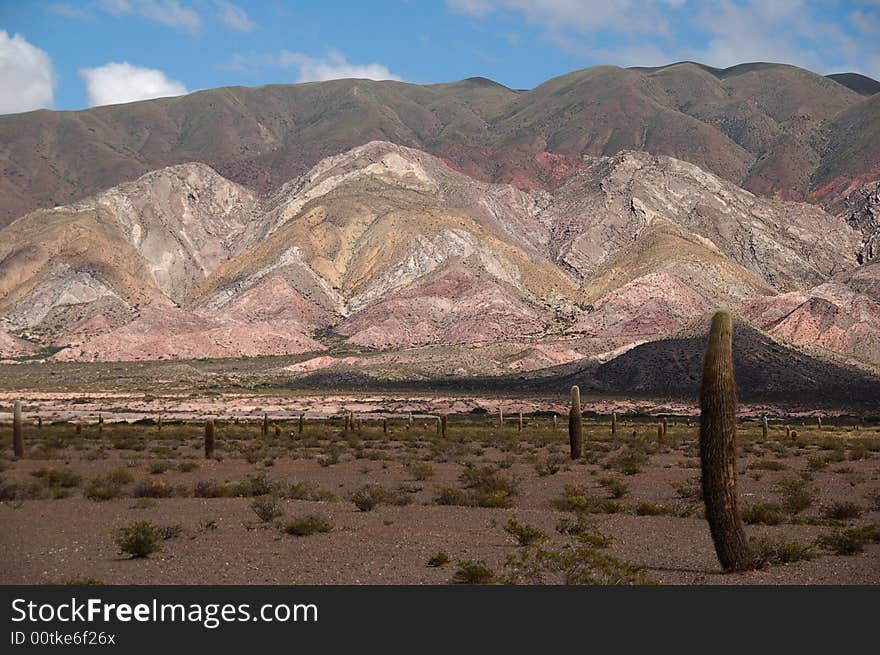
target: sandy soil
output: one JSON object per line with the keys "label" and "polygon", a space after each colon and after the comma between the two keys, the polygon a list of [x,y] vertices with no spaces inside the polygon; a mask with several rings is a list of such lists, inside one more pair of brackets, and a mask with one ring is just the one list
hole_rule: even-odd
{"label": "sandy soil", "polygon": [[[569,463],[564,456],[567,436],[547,419],[531,419],[521,433],[512,424],[496,435],[492,418],[451,420],[452,443],[466,445],[429,450],[429,442],[436,438],[432,422],[419,422],[409,431],[399,416],[386,440],[378,421],[370,421],[354,443],[329,424],[309,424],[304,437],[289,437],[293,425],[284,425],[281,438],[260,437],[257,424],[219,427],[218,460],[203,460],[199,425],[165,427],[160,438],[152,426],[105,426],[101,437],[91,425],[76,437],[71,425],[47,426],[46,433],[65,446],[46,451],[53,459],[4,460],[3,482],[33,484],[33,472],[45,467],[67,467],[83,478],[68,498],[0,502],[0,551],[15,556],[0,558],[0,583],[56,583],[91,578],[106,583],[368,584],[449,582],[459,560],[484,560],[496,573],[504,574],[505,560],[520,548],[502,526],[512,517],[547,531],[553,543],[560,539],[553,527],[569,513],[552,508],[551,500],[562,496],[565,485],[578,485],[590,496],[608,497],[598,480],[611,475],[627,485],[620,513],[590,515],[597,528],[613,540],[604,552],[644,568],[650,579],[663,584],[880,584],[880,545],[870,544],[857,556],[835,556],[817,548],[816,558],[744,574],[724,575],[720,572],[705,521],[695,512],[688,516],[636,516],[632,507],[646,501],[677,507],[688,502],[678,497],[673,484],[693,482],[700,473],[693,446],[696,431],[681,424],[670,426],[672,444],[654,450],[636,475],[624,475],[607,468],[615,455],[634,444],[647,444],[654,423],[623,423],[615,441],[608,440],[606,425],[588,423],[588,437],[608,448],[588,462]],[[880,490],[879,428],[858,433],[869,447],[855,460],[853,433],[826,426],[823,434],[813,427],[801,444],[777,453],[761,444],[747,444],[741,458],[740,494],[743,506],[779,501],[778,481],[805,471],[807,459],[843,455],[811,473],[818,495],[800,518],[816,517],[833,501],[853,501],[865,512],[848,525],[880,524],[880,511],[864,497]],[[190,496],[197,480],[237,481],[259,474],[282,486],[301,481],[319,484],[339,496],[338,502],[280,499],[286,518],[314,512],[333,519],[333,531],[306,537],[289,536],[256,518],[249,498],[132,498],[133,487],[141,480],[158,479]],[[519,490],[510,509],[435,505],[437,487],[458,487],[464,462],[502,465],[498,472],[519,479]],[[162,550],[145,559],[130,559],[119,553],[112,536],[115,527],[143,520],[182,527],[180,536],[165,541]],[[358,511],[348,496],[367,483],[403,490],[413,501],[407,506],[383,505],[369,512]],[[119,499],[97,502],[82,498],[82,488],[94,477],[122,467],[134,476]],[[778,535],[807,544],[834,526],[785,524],[777,526],[747,525],[749,535]],[[149,437],[141,451],[109,446],[116,430]],[[429,460],[435,474],[428,480],[416,481],[405,463],[413,459]],[[200,465],[186,474],[174,468],[152,475],[148,467],[159,461],[176,465],[187,460]],[[540,477],[534,465],[556,455],[562,470]],[[443,549],[453,561],[439,569],[426,566],[426,559]],[[333,443],[342,449],[338,464],[320,465]],[[843,450],[814,445],[820,439],[838,439]],[[783,470],[755,468],[768,460],[779,462]],[[260,448],[258,462],[244,459],[253,448]],[[27,442],[34,452],[41,451],[38,437]],[[772,438],[781,438],[782,427],[776,426]]]}

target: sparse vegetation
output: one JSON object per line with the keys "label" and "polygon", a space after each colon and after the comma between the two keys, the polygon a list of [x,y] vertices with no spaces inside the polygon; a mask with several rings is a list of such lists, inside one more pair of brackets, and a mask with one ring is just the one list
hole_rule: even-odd
{"label": "sparse vegetation", "polygon": [[291,519],[283,524],[281,530],[288,535],[301,536],[310,536],[319,533],[325,533],[330,532],[333,528],[333,522],[328,518],[318,515],[310,514]]}
{"label": "sparse vegetation", "polygon": [[130,555],[134,558],[144,558],[160,550],[164,539],[159,529],[150,522],[142,521],[118,528],[115,534],[115,543],[122,552]]}

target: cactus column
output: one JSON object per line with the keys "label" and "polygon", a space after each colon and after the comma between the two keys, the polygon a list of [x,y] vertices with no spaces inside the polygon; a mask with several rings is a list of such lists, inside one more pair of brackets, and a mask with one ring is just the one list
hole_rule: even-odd
{"label": "cactus column", "polygon": [[582,423],[580,393],[578,385],[573,385],[571,391],[571,402],[569,414],[569,424],[570,454],[572,460],[582,458]]}
{"label": "cactus column", "polygon": [[205,426],[205,434],[204,438],[205,452],[205,458],[209,459],[213,456],[215,441],[215,427],[213,419],[207,419]]}
{"label": "cactus column", "polygon": [[13,415],[13,445],[14,455],[16,458],[20,458],[24,457],[23,425],[22,417],[21,402],[17,400],[14,402]]}
{"label": "cactus column", "polygon": [[768,421],[766,416],[762,416],[762,440],[766,441],[768,437]]}
{"label": "cactus column", "polygon": [[700,398],[700,437],[701,479],[707,519],[719,561],[726,572],[748,570],[755,567],[755,560],[745,535],[737,505],[736,478],[736,412],[737,404],[732,345],[732,320],[728,312],[719,312],[714,315],[705,353]]}
{"label": "cactus column", "polygon": [[612,412],[611,423],[611,435],[615,435],[617,431],[617,416],[616,412]]}

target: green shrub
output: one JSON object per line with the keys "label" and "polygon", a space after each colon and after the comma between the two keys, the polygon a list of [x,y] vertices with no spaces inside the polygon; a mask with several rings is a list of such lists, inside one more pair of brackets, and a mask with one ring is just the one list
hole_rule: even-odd
{"label": "green shrub", "polygon": [[132,492],[133,497],[138,498],[162,498],[172,496],[172,488],[167,485],[163,479],[150,479],[148,480],[143,480],[136,485]]}
{"label": "green shrub", "polygon": [[328,518],[319,515],[311,514],[298,517],[284,523],[281,528],[284,533],[296,536],[309,536],[318,533],[325,533],[330,532],[333,528],[333,522]]}
{"label": "green shrub", "polygon": [[161,549],[163,538],[157,528],[152,523],[144,521],[118,528],[115,535],[115,543],[121,551],[135,558],[143,558]]}
{"label": "green shrub", "polygon": [[283,511],[276,499],[270,496],[256,497],[252,502],[250,507],[260,520],[268,523],[283,515]]}
{"label": "green shrub", "polygon": [[581,489],[570,485],[566,485],[562,497],[551,500],[551,504],[557,509],[564,511],[581,512],[595,514],[603,513],[610,514],[622,511],[622,507],[614,501],[609,499],[603,499],[586,496]]}
{"label": "green shrub", "polygon": [[442,567],[450,561],[450,557],[447,553],[443,551],[439,551],[439,552],[431,556],[427,561],[426,565],[429,567]]}
{"label": "green shrub", "polygon": [[622,480],[612,477],[603,477],[598,480],[598,483],[608,491],[610,498],[615,499],[622,498],[627,493],[628,489],[627,485]]}
{"label": "green shrub", "polygon": [[664,506],[649,502],[639,502],[634,508],[635,514],[641,516],[659,516],[668,514],[670,512]]}
{"label": "green shrub", "polygon": [[495,581],[496,576],[493,570],[482,561],[463,560],[458,562],[458,568],[452,578],[452,582],[458,584],[489,584]]}
{"label": "green shrub", "polygon": [[640,472],[641,468],[647,461],[647,455],[643,452],[634,448],[626,448],[619,454],[609,460],[610,467],[625,475],[634,475]]}
{"label": "green shrub", "polygon": [[312,482],[295,482],[290,485],[287,493],[287,497],[292,499],[312,501],[324,501],[335,502],[337,498],[336,494],[331,490],[320,486]]}
{"label": "green shrub", "polygon": [[802,544],[798,542],[786,540],[782,535],[777,537],[754,537],[749,540],[751,548],[760,566],[777,565],[812,559],[815,555],[813,544]]}
{"label": "green shrub", "polygon": [[877,543],[880,539],[880,525],[877,524],[837,531],[818,537],[816,542],[819,546],[838,555],[852,555],[861,553],[867,543]]}
{"label": "green shrub", "polygon": [[858,504],[848,501],[836,501],[822,508],[822,516],[827,519],[836,520],[846,520],[859,518],[863,512],[863,508]]}
{"label": "green shrub", "polygon": [[427,480],[435,475],[435,470],[433,466],[427,462],[417,461],[412,461],[407,466],[408,471],[416,481],[423,481]]}
{"label": "green shrub", "polygon": [[816,490],[809,478],[801,476],[781,479],[777,484],[782,496],[782,506],[784,510],[791,514],[797,514],[805,510],[811,506],[815,499],[816,495]]}
{"label": "green shrub", "polygon": [[360,511],[371,511],[375,508],[381,505],[396,505],[400,506],[408,504],[412,500],[409,496],[401,492],[388,489],[379,485],[370,484],[363,487],[351,495],[351,500]]}
{"label": "green shrub", "polygon": [[32,472],[31,475],[43,480],[47,486],[51,487],[70,488],[77,487],[81,482],[81,476],[70,469],[54,467],[42,468]]}
{"label": "green shrub", "polygon": [[785,519],[782,509],[779,505],[766,503],[759,503],[746,508],[742,512],[742,520],[747,524],[760,524],[773,526],[781,524]]}
{"label": "green shrub", "polygon": [[510,518],[504,528],[506,532],[516,538],[519,545],[525,547],[544,540],[547,538],[547,534],[541,529],[517,521],[516,518]]}

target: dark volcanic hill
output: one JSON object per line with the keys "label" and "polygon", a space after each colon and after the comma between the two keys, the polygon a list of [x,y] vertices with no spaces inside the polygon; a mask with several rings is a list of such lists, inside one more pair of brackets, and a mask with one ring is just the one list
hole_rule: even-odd
{"label": "dark volcanic hill", "polygon": [[0,227],[31,210],[66,204],[165,166],[194,161],[208,164],[225,177],[261,193],[273,190],[323,159],[374,139],[426,150],[477,179],[512,183],[521,188],[553,188],[579,168],[582,155],[608,156],[629,149],[680,158],[757,193],[799,200],[819,188],[818,200],[834,202],[852,180],[863,180],[877,173],[879,95],[867,98],[846,77],[842,83],[792,66],[772,64],[746,64],[722,70],[686,62],[655,69],[590,68],[556,78],[528,91],[515,91],[481,78],[424,86],[389,81],[349,80],[252,88],[234,87],[195,92],[189,95],[71,112],[39,111],[0,117]]}

